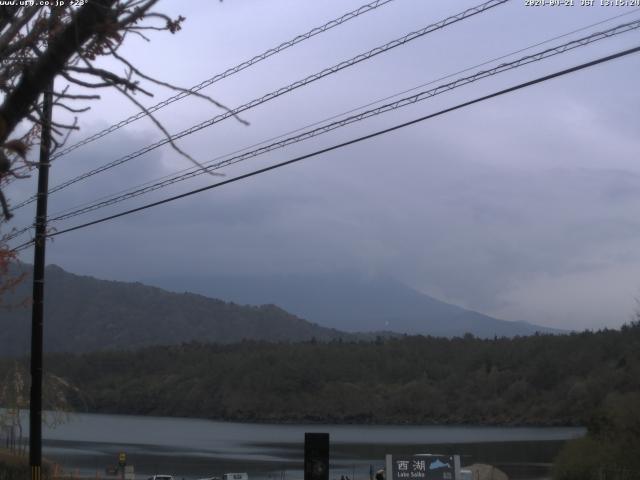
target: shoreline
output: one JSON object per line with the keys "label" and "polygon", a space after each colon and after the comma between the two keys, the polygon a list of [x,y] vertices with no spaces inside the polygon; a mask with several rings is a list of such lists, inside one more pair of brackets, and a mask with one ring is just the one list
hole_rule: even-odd
{"label": "shoreline", "polygon": [[361,421],[331,418],[321,418],[316,416],[294,417],[263,418],[225,417],[208,416],[173,415],[166,413],[120,412],[120,410],[102,410],[68,411],[68,415],[80,415],[84,414],[95,415],[112,415],[151,418],[164,418],[208,421],[254,425],[316,425],[401,427],[411,426],[422,427],[462,427],[466,428],[481,427],[512,428],[578,428],[587,429],[585,424],[555,421],[537,422],[497,422],[487,421],[451,422],[399,420],[395,421]]}

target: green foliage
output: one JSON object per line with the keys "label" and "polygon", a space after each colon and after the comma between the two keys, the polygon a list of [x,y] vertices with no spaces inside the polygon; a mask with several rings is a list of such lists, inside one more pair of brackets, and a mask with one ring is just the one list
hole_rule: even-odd
{"label": "green foliage", "polygon": [[559,480],[625,480],[640,479],[640,394],[636,392],[627,394],[614,393],[609,395],[602,405],[592,417],[588,425],[588,435],[584,438],[568,442],[557,458],[554,467],[554,479]]}
{"label": "green foliage", "polygon": [[599,480],[599,470],[603,463],[606,459],[601,452],[599,443],[590,437],[585,437],[568,442],[555,460],[553,470],[553,478],[557,480]]}
{"label": "green foliage", "polygon": [[630,446],[639,426],[628,419],[635,418],[634,401],[621,401],[617,414],[599,422],[592,414],[606,402],[615,402],[617,397],[611,393],[627,394],[640,392],[640,327],[632,326],[621,331],[609,330],[559,336],[543,335],[510,339],[442,338],[415,336],[366,342],[333,341],[276,344],[250,341],[227,345],[193,343],[167,347],[152,347],[130,352],[105,352],[79,355],[55,354],[46,359],[47,369],[80,388],[77,398],[70,398],[76,409],[107,413],[145,414],[255,421],[387,423],[450,423],[542,425],[587,425],[601,431],[603,437],[612,427],[617,437],[622,429]]}
{"label": "green foliage", "polygon": [[[155,345],[177,344],[195,339],[219,343],[230,343],[248,339],[272,341],[297,341],[315,338],[319,341],[329,340],[346,334],[305,321],[273,305],[253,306],[242,306],[189,293],[173,293],[140,284],[100,280],[71,274],[55,266],[48,266],[46,272],[45,313],[46,323],[44,343],[47,351],[82,352],[115,349],[132,349]],[[28,352],[30,333],[30,305],[2,312],[2,328],[0,332],[0,353],[8,355],[23,355]],[[24,281],[17,286],[13,295],[7,295],[7,301],[16,304],[24,298],[30,298],[31,281]],[[16,277],[26,272],[24,267],[12,273]]]}

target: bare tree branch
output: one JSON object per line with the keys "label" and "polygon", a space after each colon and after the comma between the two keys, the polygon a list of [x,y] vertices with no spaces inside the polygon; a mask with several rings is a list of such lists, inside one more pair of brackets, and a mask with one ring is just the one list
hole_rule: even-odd
{"label": "bare tree branch", "polygon": [[39,11],[40,7],[36,6],[32,6],[27,8],[24,14],[18,19],[13,21],[8,28],[0,37],[0,58],[5,58],[12,53],[21,47],[13,45],[10,42],[14,41],[16,36],[20,31]]}
{"label": "bare tree branch", "polygon": [[37,60],[35,64],[26,69],[15,89],[7,95],[0,109],[0,143],[4,142],[20,121],[25,117],[33,103],[53,78],[64,69],[65,65],[81,46],[99,31],[104,22],[104,18],[117,0],[93,0],[80,7],[77,13],[61,34],[52,39],[45,53]]}
{"label": "bare tree branch", "polygon": [[146,75],[134,66],[127,60],[114,51],[112,51],[111,54],[127,66],[133,72],[140,77],[157,84],[168,88],[174,90],[187,93],[187,92],[195,96],[206,100],[218,107],[232,114],[235,119],[241,123],[248,126],[249,122],[243,119],[238,115],[234,113],[232,109],[229,108],[207,95],[177,86],[154,78]]}
{"label": "bare tree branch", "polygon": [[[148,85],[155,85],[194,95],[233,115],[236,120],[245,125],[250,124],[224,105],[209,96],[180,87],[146,74],[121,55],[118,50],[130,33],[150,42],[144,31],[167,31],[174,34],[181,29],[184,17],[173,18],[154,9],[159,0],[91,0],[79,7],[64,5],[45,8],[40,5],[12,7],[0,4],[0,128],[0,186],[6,185],[12,179],[21,178],[35,165],[9,147],[34,145],[45,121],[42,111],[41,95],[46,87],[56,77],[66,80],[64,88],[55,88],[53,105],[73,114],[85,112],[91,108],[87,104],[73,105],[77,101],[100,100],[100,95],[86,91],[112,88],[118,91],[147,115],[167,139],[174,151],[207,172],[209,170],[178,146],[162,123],[136,98],[136,94],[154,96]],[[54,151],[66,143],[71,132],[78,129],[78,120],[74,115],[73,122],[61,121],[52,122],[52,144]],[[124,74],[117,73],[115,69],[98,67],[94,61],[99,57],[111,57],[124,66]],[[8,202],[0,190],[0,206],[5,219],[10,217]],[[27,128],[15,138],[9,140],[23,120]],[[219,175],[216,171],[209,174]]]}
{"label": "bare tree branch", "polygon": [[139,102],[131,95],[120,87],[116,85],[113,86],[118,90],[143,111],[144,111],[152,121],[163,133],[167,139],[171,147],[182,156],[190,161],[203,170],[206,171],[213,176],[224,176],[224,174],[210,170],[191,156],[185,152],[175,143],[170,134],[162,124],[156,119],[154,115],[150,112]]}

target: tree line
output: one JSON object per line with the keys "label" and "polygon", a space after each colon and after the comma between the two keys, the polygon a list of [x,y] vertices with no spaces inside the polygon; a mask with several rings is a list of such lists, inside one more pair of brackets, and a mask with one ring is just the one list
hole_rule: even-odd
{"label": "tree line", "polygon": [[[451,339],[418,336],[378,339],[372,342],[347,342],[339,340],[329,342],[273,343],[246,341],[229,345],[189,343],[176,346],[152,347],[131,351],[113,351],[82,354],[51,354],[46,357],[46,370],[69,383],[68,399],[72,409],[89,412],[178,416],[245,421],[303,422],[539,425],[585,425],[611,395],[640,392],[640,325],[636,322],[621,329],[558,335],[544,335],[486,340],[467,335]],[[0,360],[0,369],[13,368],[14,360]]]}

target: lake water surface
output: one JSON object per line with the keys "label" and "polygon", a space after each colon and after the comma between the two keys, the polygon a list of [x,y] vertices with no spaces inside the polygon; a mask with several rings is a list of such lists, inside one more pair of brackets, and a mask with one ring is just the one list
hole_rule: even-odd
{"label": "lake water surface", "polygon": [[302,478],[304,432],[329,432],[331,441],[331,479],[346,475],[355,480],[368,480],[370,465],[375,469],[384,467],[384,454],[445,453],[461,454],[463,465],[479,462],[494,464],[516,479],[546,478],[550,464],[565,441],[583,435],[585,429],[575,428],[485,427],[461,426],[282,425],[223,422],[196,419],[87,414],[75,414],[69,422],[52,429],[44,429],[44,455],[70,469],[84,474],[103,475],[106,467],[116,465],[118,452],[126,452],[128,464],[134,465],[137,478],[144,478],[155,473],[173,474],[178,478],[190,479],[218,475],[227,472],[249,472],[251,480],[272,478],[293,480]]}

